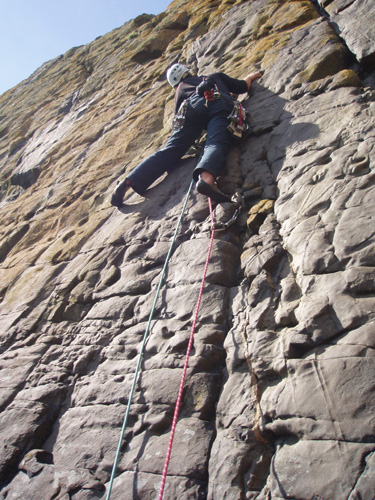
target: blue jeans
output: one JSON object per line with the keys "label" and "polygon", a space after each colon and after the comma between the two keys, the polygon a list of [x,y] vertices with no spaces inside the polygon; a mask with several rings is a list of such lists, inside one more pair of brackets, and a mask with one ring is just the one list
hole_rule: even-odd
{"label": "blue jeans", "polygon": [[127,177],[133,183],[135,192],[143,193],[157,179],[167,171],[171,172],[178,167],[178,162],[200,135],[203,130],[207,130],[207,138],[203,153],[193,173],[193,178],[197,180],[200,172],[204,170],[209,172],[216,178],[224,168],[227,154],[232,141],[232,134],[226,129],[229,124],[228,116],[233,108],[233,100],[230,95],[222,94],[220,98],[205,105],[205,98],[196,94],[189,99],[184,126],[179,130],[175,131],[169,139],[165,147],[161,149],[140,163]]}

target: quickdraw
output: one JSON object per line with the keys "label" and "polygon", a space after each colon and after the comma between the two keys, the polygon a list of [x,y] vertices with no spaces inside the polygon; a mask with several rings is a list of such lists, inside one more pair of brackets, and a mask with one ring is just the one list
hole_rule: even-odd
{"label": "quickdraw", "polygon": [[181,129],[183,126],[185,121],[187,108],[188,106],[188,101],[184,100],[180,106],[176,115],[174,116],[172,124],[172,129],[176,131]]}
{"label": "quickdraw", "polygon": [[244,207],[244,200],[243,196],[239,193],[237,193],[232,197],[232,201],[236,204],[236,208],[231,218],[226,222],[219,222],[215,221],[214,226],[215,230],[220,231],[224,231],[226,230],[232,225],[236,222],[240,215],[243,207]]}
{"label": "quickdraw", "polygon": [[[237,221],[243,210],[245,206],[244,196],[238,191],[231,197],[232,205],[234,210],[232,215],[228,217],[230,217],[226,222],[215,219],[213,226],[216,231],[225,231]],[[192,228],[192,232],[196,234],[208,231],[208,220],[206,220]],[[224,214],[224,218],[227,216]]]}
{"label": "quickdraw", "polygon": [[242,138],[242,134],[248,129],[248,125],[246,122],[246,112],[244,108],[238,100],[234,102],[234,107],[231,113],[227,118],[231,120],[229,125],[227,128],[235,138]]}

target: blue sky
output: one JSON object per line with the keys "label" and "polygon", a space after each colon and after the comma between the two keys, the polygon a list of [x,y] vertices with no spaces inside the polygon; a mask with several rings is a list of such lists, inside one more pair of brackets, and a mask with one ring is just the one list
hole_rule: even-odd
{"label": "blue sky", "polygon": [[157,14],[165,10],[173,0],[33,0],[0,0],[0,94],[13,87],[29,76],[45,62],[62,54],[71,48],[91,42],[97,37],[106,33],[143,13]]}

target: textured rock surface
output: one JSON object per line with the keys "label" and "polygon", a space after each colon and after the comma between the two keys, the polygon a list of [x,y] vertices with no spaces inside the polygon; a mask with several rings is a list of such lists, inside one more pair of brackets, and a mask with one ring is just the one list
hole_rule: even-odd
{"label": "textured rock surface", "polygon": [[[0,97],[0,300],[0,426],[2,439],[0,454],[1,499],[91,500],[105,497],[137,358],[162,268],[191,177],[195,159],[186,159],[179,169],[151,188],[145,199],[133,193],[121,212],[109,207],[108,196],[117,179],[163,143],[169,134],[174,97],[164,77],[166,67],[178,59],[202,73],[220,69],[238,78],[258,68],[265,72],[244,102],[250,116],[251,132],[232,148],[220,186],[229,194],[241,189],[247,203],[236,223],[225,231],[217,231],[192,352],[165,491],[164,499],[353,500],[375,498],[374,387],[375,264],[374,185],[374,21],[370,0],[321,2],[269,0],[239,1],[174,0],[166,12],[156,16],[143,15],[86,46],[75,48],[44,66],[22,83]],[[191,194],[159,300],[132,405],[112,498],[155,499],[158,493],[176,397],[209,240],[208,205],[204,196]],[[231,218],[229,205],[214,209],[219,223]]]}
{"label": "textured rock surface", "polygon": [[327,6],[327,12],[334,27],[344,40],[348,47],[358,60],[366,65],[373,66],[374,60],[375,19],[375,13],[371,0],[334,0],[330,2],[324,2],[318,0],[323,7]]}

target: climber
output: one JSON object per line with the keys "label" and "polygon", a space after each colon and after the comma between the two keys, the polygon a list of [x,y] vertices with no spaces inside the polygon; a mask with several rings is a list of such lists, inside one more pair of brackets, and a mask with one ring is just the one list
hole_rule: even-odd
{"label": "climber", "polygon": [[165,147],[153,154],[138,165],[123,181],[118,183],[112,195],[111,204],[119,208],[122,206],[125,193],[130,188],[140,194],[144,193],[150,185],[166,171],[170,172],[177,167],[178,162],[200,135],[203,130],[207,130],[207,138],[203,153],[193,173],[193,177],[197,183],[196,188],[198,192],[211,198],[218,203],[231,201],[230,197],[224,194],[217,186],[216,179],[224,167],[226,156],[233,137],[227,128],[229,124],[228,116],[232,111],[234,103],[231,93],[238,95],[247,93],[253,81],[262,76],[260,72],[249,74],[242,80],[232,78],[224,73],[213,73],[207,76],[191,76],[188,67],[178,63],[171,66],[167,72],[167,79],[170,85],[176,90],[175,99],[175,117],[174,122],[177,126]]}

